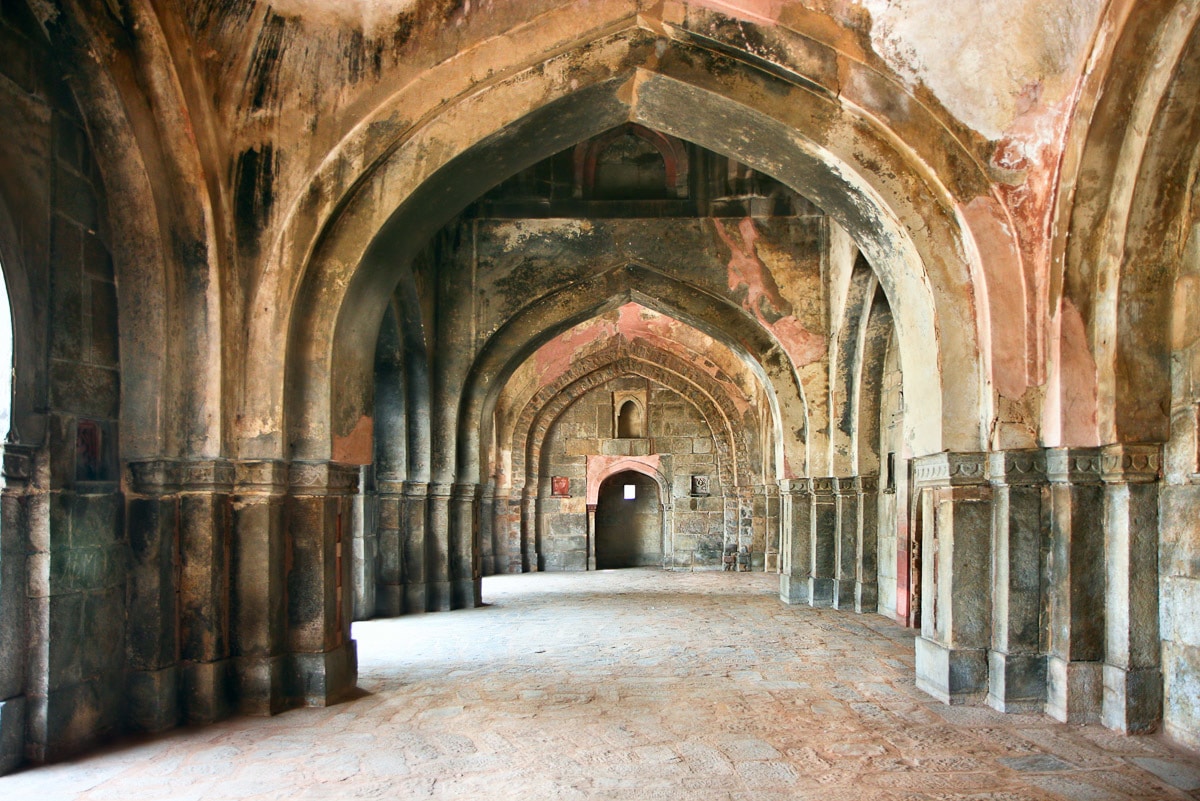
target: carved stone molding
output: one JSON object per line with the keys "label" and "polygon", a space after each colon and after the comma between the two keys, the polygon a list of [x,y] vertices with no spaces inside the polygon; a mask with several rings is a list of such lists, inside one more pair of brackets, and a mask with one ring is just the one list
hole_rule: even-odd
{"label": "carved stone molding", "polygon": [[453,499],[458,502],[469,501],[473,502],[478,497],[480,489],[479,485],[474,483],[455,483],[451,485],[450,494]]}
{"label": "carved stone molding", "polygon": [[782,479],[778,481],[781,494],[795,495],[808,494],[811,492],[810,481],[808,478],[794,478],[790,479]]}
{"label": "carved stone molding", "polygon": [[855,485],[855,489],[861,494],[872,494],[878,492],[879,488],[879,477],[875,475],[865,475],[863,476],[858,476],[853,479]]}
{"label": "carved stone molding", "polygon": [[455,485],[451,483],[432,482],[428,484],[428,496],[431,498],[451,498]]}
{"label": "carved stone molding", "polygon": [[428,496],[429,488],[429,484],[426,482],[404,481],[402,487],[402,493],[406,498],[415,499],[423,499]]}
{"label": "carved stone molding", "polygon": [[224,460],[185,460],[179,462],[179,481],[181,491],[203,493],[229,493],[232,489],[236,473],[234,465]]}
{"label": "carved stone molding", "polygon": [[1034,485],[1048,483],[1047,455],[1045,449],[1022,449],[989,453],[988,471],[990,480],[994,483],[1012,485]]}
{"label": "carved stone molding", "polygon": [[178,492],[180,483],[180,468],[177,460],[167,459],[147,459],[127,462],[125,466],[126,476],[126,484],[130,492],[141,495],[165,495]]}
{"label": "carved stone molding", "polygon": [[13,443],[4,443],[3,448],[3,477],[6,485],[12,487],[29,485],[35,481],[37,469],[36,460],[36,450],[31,447]]}
{"label": "carved stone molding", "polygon": [[982,452],[944,452],[914,458],[914,483],[918,486],[967,486],[987,484],[987,454]]}
{"label": "carved stone molding", "polygon": [[249,460],[234,462],[234,489],[237,494],[282,494],[287,490],[288,467],[286,463],[280,460]]}
{"label": "carved stone molding", "polygon": [[354,493],[358,488],[359,472],[358,466],[325,461],[316,462],[292,462],[289,467],[288,476],[289,490],[298,495],[346,495]]}
{"label": "carved stone molding", "polygon": [[402,479],[390,478],[381,478],[377,477],[375,484],[376,492],[380,495],[389,495],[396,496],[403,495],[406,482]]}
{"label": "carved stone molding", "polygon": [[1100,449],[1094,448],[1053,448],[1046,450],[1047,474],[1050,482],[1081,484],[1100,483],[1102,474],[1102,462]]}
{"label": "carved stone molding", "polygon": [[1101,449],[1101,470],[1103,481],[1110,483],[1153,483],[1161,477],[1163,465],[1162,450],[1159,444],[1119,444],[1107,445]]}
{"label": "carved stone molding", "polygon": [[812,493],[817,496],[835,496],[838,492],[838,479],[835,477],[815,477],[811,479],[812,485]]}

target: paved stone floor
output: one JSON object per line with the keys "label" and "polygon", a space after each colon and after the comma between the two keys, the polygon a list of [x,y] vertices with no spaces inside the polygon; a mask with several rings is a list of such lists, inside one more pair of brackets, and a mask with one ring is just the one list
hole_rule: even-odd
{"label": "paved stone floor", "polygon": [[328,709],[300,709],[269,719],[244,718],[119,744],[89,756],[0,778],[0,800],[112,799],[422,799],[798,799],[912,799],[1065,799],[1091,801],[1200,798],[1200,759],[1155,737],[1123,738],[1098,727],[1064,726],[1040,716],[1002,715],[984,707],[945,707],[913,688],[911,633],[878,616],[781,605],[774,575],[627,571],[494,577],[484,581],[488,608],[356,624],[362,697]]}

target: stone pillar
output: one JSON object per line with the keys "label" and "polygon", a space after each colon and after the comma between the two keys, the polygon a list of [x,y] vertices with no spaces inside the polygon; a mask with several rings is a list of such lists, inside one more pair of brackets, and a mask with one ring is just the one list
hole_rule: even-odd
{"label": "stone pillar", "polygon": [[450,514],[449,573],[451,585],[451,607],[455,609],[474,608],[480,604],[482,574],[476,560],[480,550],[477,508],[478,485],[471,483],[455,483],[451,489]]}
{"label": "stone pillar", "polygon": [[427,533],[428,493],[429,485],[425,482],[407,481],[402,484],[403,502],[401,509],[400,556],[403,602],[402,611],[406,614],[425,612],[431,609],[427,581],[427,558],[426,553]]}
{"label": "stone pillar", "polygon": [[1163,459],[1158,445],[1117,445],[1106,446],[1102,452],[1102,474],[1104,489],[1106,651],[1103,666],[1102,721],[1105,726],[1128,734],[1156,731],[1162,719],[1163,682],[1160,662],[1158,556],[1159,508],[1158,484]]}
{"label": "stone pillar", "polygon": [[810,562],[809,603],[813,606],[831,606],[834,602],[836,586],[835,578],[837,547],[839,533],[838,516],[837,479],[830,477],[812,478],[812,533]]}
{"label": "stone pillar", "polygon": [[404,482],[397,476],[376,477],[375,492],[377,542],[374,602],[373,615],[380,617],[397,617],[405,612],[405,571],[403,528],[405,512]]}
{"label": "stone pillar", "polygon": [[177,462],[169,460],[134,461],[127,465],[126,531],[130,550],[130,569],[127,588],[127,619],[125,643],[127,672],[124,725],[132,731],[145,732],[160,731],[177,725],[181,719],[179,652],[178,568],[180,564],[178,524],[179,516],[179,471]]}
{"label": "stone pillar", "polygon": [[179,528],[180,572],[179,601],[181,676],[183,711],[188,722],[202,723],[215,721],[231,713],[234,705],[234,671],[229,649],[230,577],[228,570],[231,546],[228,513],[234,478],[234,466],[222,460],[191,460],[180,463]]}
{"label": "stone pillar", "polygon": [[1043,531],[1047,531],[1050,494],[1045,453],[1039,449],[992,453],[989,458],[989,476],[993,492],[992,556],[992,628],[989,664],[988,705],[1003,712],[1033,712],[1042,710],[1046,700],[1046,665],[1041,646],[1042,579],[1043,571]]}
{"label": "stone pillar", "polygon": [[451,568],[451,524],[450,503],[453,484],[432,481],[428,486],[428,511],[426,537],[426,566],[428,607],[429,611],[447,611],[452,609]]}
{"label": "stone pillar", "polygon": [[1047,610],[1049,622],[1048,641],[1046,713],[1063,722],[1098,722],[1100,712],[1104,647],[1104,540],[1103,533],[1104,489],[1101,483],[1100,454],[1097,449],[1052,449],[1047,451],[1047,471],[1050,482],[1051,510],[1047,572]]}
{"label": "stone pillar", "polygon": [[852,476],[834,479],[836,486],[837,521],[836,526],[833,607],[840,609],[848,609],[854,607],[858,572],[859,502],[856,481]]}
{"label": "stone pillar", "polygon": [[5,621],[0,628],[0,775],[10,772],[24,761],[28,707],[26,692],[28,677],[27,594],[29,590],[27,564],[35,530],[44,530],[48,522],[43,515],[47,511],[46,470],[38,471],[36,451],[10,442],[3,446],[3,490],[0,496],[0,620]]}
{"label": "stone pillar", "polygon": [[878,590],[878,500],[879,482],[877,476],[861,476],[854,479],[858,506],[857,515],[857,550],[858,556],[856,576],[854,608],[857,613],[877,612]]}
{"label": "stone pillar", "polygon": [[352,621],[369,619],[375,616],[379,578],[379,545],[380,527],[378,523],[378,498],[373,465],[362,465],[359,470],[359,491],[353,496],[351,505],[352,559]]}
{"label": "stone pillar", "polygon": [[941,453],[915,458],[915,491],[924,507],[922,517],[922,631],[916,642],[916,686],[947,704],[979,700],[987,689],[988,676],[987,649],[990,643],[990,575],[991,490],[986,479],[986,453]]}
{"label": "stone pillar", "polygon": [[356,490],[358,474],[357,467],[328,462],[292,462],[289,472],[289,496],[287,502],[287,523],[291,547],[291,562],[288,577],[288,644],[292,667],[289,696],[309,706],[323,706],[342,699],[355,685],[357,674],[356,644],[350,637],[351,604],[348,530],[350,498]]}
{"label": "stone pillar", "polygon": [[495,528],[495,506],[496,500],[493,482],[488,482],[481,490],[479,506],[479,557],[481,576],[495,575],[498,571],[498,545]]}
{"label": "stone pillar", "polygon": [[233,545],[231,555],[232,600],[231,607],[231,651],[234,658],[240,711],[249,714],[273,714],[287,708],[288,700],[285,686],[287,653],[287,535],[284,517],[288,467],[282,461],[246,461],[236,463],[232,509]]}
{"label": "stone pillar", "polygon": [[762,568],[764,572],[778,573],[780,569],[779,514],[780,504],[779,489],[777,484],[769,484],[756,488],[756,493],[761,495],[763,502],[763,517],[765,550]]}
{"label": "stone pillar", "polygon": [[514,574],[523,572],[521,529],[521,504],[519,496],[514,498],[510,487],[498,487],[495,492],[493,529],[496,542],[496,573]]}
{"label": "stone pillar", "polygon": [[808,603],[811,571],[812,536],[812,500],[808,478],[780,480],[781,502],[780,520],[782,560],[780,582],[780,598],[784,603],[793,604]]}
{"label": "stone pillar", "polygon": [[540,568],[540,556],[537,549],[537,509],[536,484],[527,484],[523,490],[521,500],[521,519],[522,567],[525,572],[537,572]]}
{"label": "stone pillar", "polygon": [[596,514],[597,504],[586,504],[586,547],[587,551],[585,568],[588,572],[596,570],[596,552],[595,548],[596,526]]}

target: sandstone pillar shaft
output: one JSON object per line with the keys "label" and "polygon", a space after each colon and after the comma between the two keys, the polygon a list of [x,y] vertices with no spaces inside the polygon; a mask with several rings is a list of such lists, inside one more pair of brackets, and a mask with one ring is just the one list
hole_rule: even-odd
{"label": "sandstone pillar shaft", "polygon": [[1150,732],[1158,728],[1162,718],[1163,686],[1159,630],[1159,575],[1158,558],[1159,504],[1158,482],[1163,461],[1158,445],[1114,445],[1102,449],[1102,471],[1105,484],[1105,601],[1106,617],[1101,718],[1105,726],[1126,733]]}
{"label": "sandstone pillar shaft", "polygon": [[586,552],[587,550],[585,569],[588,571],[596,570],[596,514],[597,504],[586,504]]}
{"label": "sandstone pillar shaft", "polygon": [[989,456],[989,475],[993,492],[992,556],[992,635],[989,656],[989,680],[987,704],[1003,712],[1040,712],[1046,701],[1046,667],[1041,645],[1042,576],[1044,571],[1043,536],[1049,525],[1049,490],[1045,452],[1038,449],[994,453]]}
{"label": "sandstone pillar shaft", "polygon": [[810,562],[809,603],[813,606],[833,606],[836,585],[835,579],[838,538],[840,533],[838,516],[837,479],[830,477],[812,478],[812,533]]}
{"label": "sandstone pillar shaft", "polygon": [[31,552],[36,528],[43,528],[49,522],[40,513],[47,511],[45,481],[38,482],[37,455],[32,449],[6,442],[3,446],[3,489],[0,495],[0,620],[6,621],[0,634],[0,775],[13,770],[24,760],[29,705],[27,695],[29,649],[27,636],[28,628],[27,599],[30,587],[27,561]]}
{"label": "sandstone pillar shaft", "polygon": [[877,476],[860,476],[855,479],[857,510],[857,555],[854,607],[857,613],[876,612],[878,605],[878,502],[879,482]]}
{"label": "sandstone pillar shaft", "polygon": [[812,500],[808,478],[780,480],[781,502],[780,517],[782,562],[780,580],[780,597],[783,602],[790,604],[808,603],[811,571],[812,535]]}
{"label": "sandstone pillar shaft", "polygon": [[915,488],[922,506],[922,631],[916,642],[916,686],[946,703],[960,703],[979,699],[987,689],[987,650],[990,639],[989,547],[992,518],[991,490],[986,481],[985,453],[939,453],[915,459]]}
{"label": "sandstone pillar shaft", "polygon": [[407,481],[402,484],[403,503],[401,510],[401,563],[403,591],[403,612],[407,614],[429,611],[431,607],[429,594],[426,547],[427,542],[428,482]]}
{"label": "sandstone pillar shaft", "polygon": [[405,509],[404,482],[395,476],[379,476],[376,481],[376,497],[377,553],[374,614],[380,617],[394,617],[405,613]]}
{"label": "sandstone pillar shaft", "polygon": [[1051,485],[1051,517],[1047,572],[1047,609],[1049,620],[1048,640],[1046,713],[1066,722],[1097,722],[1100,712],[1105,619],[1104,534],[1103,530],[1104,488],[1101,483],[1100,454],[1097,449],[1052,449],[1047,451],[1047,470]]}
{"label": "sandstone pillar shaft", "polygon": [[526,485],[523,491],[521,501],[521,541],[522,567],[524,572],[537,572],[540,568],[540,556],[537,549],[537,506],[536,487]]}
{"label": "sandstone pillar shaft", "polygon": [[449,557],[449,571],[451,583],[451,607],[457,609],[477,607],[481,596],[481,584],[482,576],[477,559],[480,550],[479,543],[480,534],[477,509],[478,485],[471,483],[460,483],[452,485],[450,506],[451,522],[450,529],[451,537]]}
{"label": "sandstone pillar shaft", "polygon": [[490,482],[482,487],[479,499],[479,559],[481,576],[496,575],[499,550],[495,527],[495,497],[494,484]]}
{"label": "sandstone pillar shaft", "polygon": [[446,611],[452,609],[451,552],[451,512],[450,507],[452,483],[432,482],[428,486],[428,511],[426,541],[427,590],[429,611]]}
{"label": "sandstone pillar shaft", "polygon": [[850,477],[836,478],[836,525],[833,606],[839,609],[849,609],[854,607],[860,555],[858,549],[859,527],[859,501],[855,478]]}

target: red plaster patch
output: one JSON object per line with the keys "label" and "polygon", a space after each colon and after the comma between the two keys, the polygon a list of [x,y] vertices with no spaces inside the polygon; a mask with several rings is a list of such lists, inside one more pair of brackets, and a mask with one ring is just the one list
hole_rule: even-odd
{"label": "red plaster patch", "polygon": [[373,418],[364,415],[360,417],[354,428],[346,437],[334,437],[332,452],[333,461],[349,464],[367,464],[372,461],[373,453]]}

